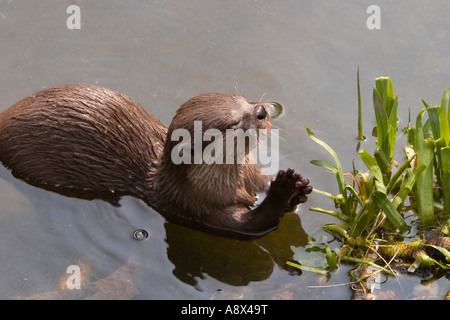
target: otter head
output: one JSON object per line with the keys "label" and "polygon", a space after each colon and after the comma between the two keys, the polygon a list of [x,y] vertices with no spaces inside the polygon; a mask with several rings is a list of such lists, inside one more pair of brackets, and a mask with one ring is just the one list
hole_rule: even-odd
{"label": "otter head", "polygon": [[267,132],[270,126],[269,119],[269,109],[264,103],[256,102],[250,102],[242,96],[223,94],[201,94],[185,102],[177,111],[169,127],[160,168],[166,178],[169,174],[173,177],[185,177],[185,181],[172,181],[184,184],[186,194],[179,197],[189,196],[189,201],[180,200],[196,207],[215,208],[219,206],[226,206],[236,203],[243,203],[247,205],[252,205],[254,201],[254,190],[261,188],[261,181],[265,179],[256,178],[260,175],[260,168],[255,164],[249,151],[255,146],[260,136]]}
{"label": "otter head", "polygon": [[187,100],[177,111],[168,130],[165,149],[165,158],[170,157],[174,164],[203,164],[226,164],[241,163],[242,159],[251,149],[255,147],[258,140],[270,127],[269,118],[269,108],[263,103],[253,103],[241,96],[224,94],[203,94]]}

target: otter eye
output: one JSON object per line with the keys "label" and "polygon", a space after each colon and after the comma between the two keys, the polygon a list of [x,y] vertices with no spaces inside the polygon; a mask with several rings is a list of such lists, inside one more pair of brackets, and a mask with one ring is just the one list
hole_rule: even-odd
{"label": "otter eye", "polygon": [[240,124],[241,120],[236,120],[230,123],[226,126],[226,129],[232,129],[236,126]]}
{"label": "otter eye", "polygon": [[257,105],[255,109],[256,109],[256,113],[257,119],[262,120],[266,118],[267,116],[267,112],[265,108],[261,105]]}

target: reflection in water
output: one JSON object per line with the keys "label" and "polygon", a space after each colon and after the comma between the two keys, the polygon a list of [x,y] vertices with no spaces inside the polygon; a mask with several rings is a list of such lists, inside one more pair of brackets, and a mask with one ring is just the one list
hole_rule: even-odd
{"label": "reflection in water", "polygon": [[267,279],[272,273],[275,264],[283,268],[287,260],[293,257],[292,247],[304,246],[307,242],[307,236],[303,229],[298,215],[292,212],[284,215],[281,220],[278,229],[259,239],[250,241],[244,241],[217,236],[170,223],[165,224],[166,234],[168,246],[167,253],[169,259],[175,266],[174,275],[182,281],[191,285],[196,286],[196,278],[203,278],[204,273],[220,281],[235,286],[243,286],[253,281],[261,281]]}
{"label": "reflection in water", "polygon": [[[2,212],[0,240],[10,245],[1,247],[0,255],[9,257],[8,264],[0,264],[0,274],[7,276],[10,272],[8,265],[15,265],[15,277],[0,278],[5,288],[18,286],[19,290],[2,297],[17,297],[33,299],[126,299],[141,297],[150,298],[210,297],[211,292],[201,290],[199,280],[208,276],[231,286],[245,286],[251,282],[260,282],[269,278],[277,266],[283,268],[286,261],[294,256],[292,249],[307,244],[307,236],[296,213],[286,213],[281,219],[278,229],[261,238],[249,242],[217,236],[170,223],[165,222],[164,218],[145,205],[142,201],[132,197],[123,197],[118,208],[103,201],[87,201],[69,197],[63,197],[29,185],[13,177],[7,169],[0,167],[0,182],[7,185],[9,191],[17,190],[18,196],[10,196],[11,200],[20,197],[29,204],[18,212],[13,208]],[[64,285],[67,278],[66,267],[74,264],[81,268],[82,281],[81,290],[68,290]],[[36,265],[46,265],[45,271],[47,275],[43,277]],[[12,219],[19,221],[14,223],[19,229],[10,228]],[[24,278],[32,287],[24,283],[17,285]],[[143,231],[148,237],[141,237]],[[29,264],[30,258],[35,262]]]}
{"label": "reflection in water", "polygon": [[[50,291],[36,294],[26,298],[29,300],[109,300],[118,300],[131,299],[136,296],[139,292],[132,279],[132,269],[130,261],[125,263],[125,264],[106,277],[90,282],[89,279],[82,279],[81,284],[79,289],[67,289],[67,282],[71,282],[72,275],[66,275],[61,278],[60,283],[59,290]],[[91,272],[88,264],[82,264],[81,275]]]}

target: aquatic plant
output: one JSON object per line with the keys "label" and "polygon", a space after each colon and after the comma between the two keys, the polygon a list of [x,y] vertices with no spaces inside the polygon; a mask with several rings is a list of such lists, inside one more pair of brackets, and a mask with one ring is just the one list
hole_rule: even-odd
{"label": "aquatic plant", "polygon": [[[344,173],[342,166],[337,154],[328,144],[316,137],[310,128],[305,127],[310,138],[330,154],[334,163],[323,160],[311,160],[312,164],[321,167],[334,174],[337,182],[339,193],[334,195],[326,191],[314,189],[314,192],[330,198],[334,202],[335,210],[314,207],[310,207],[311,211],[327,214],[339,219],[339,223],[325,225],[321,228],[338,236],[344,241],[340,249],[330,250],[327,242],[322,251],[326,255],[327,265],[315,269],[309,267],[308,270],[320,273],[333,271],[341,263],[364,264],[374,270],[394,274],[389,265],[394,258],[412,262],[409,271],[413,272],[420,266],[436,265],[445,269],[450,268],[450,251],[445,245],[450,242],[449,237],[439,236],[434,244],[427,240],[421,239],[407,243],[402,240],[406,235],[410,238],[415,236],[410,231],[413,223],[418,220],[420,228],[429,227],[438,228],[440,222],[450,218],[450,90],[446,90],[439,104],[435,107],[431,107],[423,100],[425,107],[417,116],[415,126],[408,127],[402,131],[407,133],[407,144],[405,148],[405,156],[401,165],[393,158],[399,131],[397,125],[398,96],[394,92],[393,83],[389,77],[380,77],[375,80],[373,91],[373,104],[376,121],[375,133],[377,138],[373,155],[365,149],[358,150],[358,155],[366,167],[363,173],[354,168],[352,173]],[[358,140],[364,139],[362,131],[362,110],[358,66],[357,79],[358,101]],[[440,260],[430,257],[427,251],[430,247],[441,253]],[[411,210],[417,214],[417,219],[408,219],[409,225],[405,219],[404,213]],[[292,267],[303,268],[302,263],[288,262]],[[404,202],[408,197],[413,205],[406,207]],[[428,119],[423,121],[426,112]]]}
{"label": "aquatic plant", "polygon": [[[363,149],[357,153],[369,171],[362,173],[357,172],[344,174],[342,167],[337,155],[329,145],[315,136],[313,132],[306,126],[309,137],[328,151],[335,161],[335,165],[323,160],[311,160],[312,164],[319,166],[335,174],[339,189],[339,194],[335,196],[320,190],[314,191],[334,200],[336,208],[340,208],[340,212],[318,208],[309,208],[311,210],[333,215],[345,224],[339,226],[348,233],[340,233],[345,237],[355,238],[362,235],[376,215],[382,212],[390,223],[403,233],[409,229],[401,213],[402,206],[415,181],[417,174],[423,170],[425,166],[419,166],[406,177],[406,170],[414,158],[408,159],[392,174],[394,163],[393,158],[397,129],[397,113],[398,97],[395,96],[391,79],[383,77],[375,79],[375,86],[373,92],[374,108],[377,121],[376,129],[378,136],[376,147],[373,157],[367,150]],[[345,176],[351,177],[353,183],[345,182]],[[398,193],[389,198],[395,188]],[[358,185],[358,192],[353,186]]]}
{"label": "aquatic plant", "polygon": [[[417,153],[417,165],[424,164],[428,167],[418,178],[418,182],[415,189],[415,193],[417,204],[417,211],[424,226],[430,226],[434,225],[436,221],[435,210],[441,211],[443,220],[450,218],[450,123],[449,103],[450,90],[446,89],[439,103],[436,107],[430,107],[423,99],[422,101],[425,107],[417,116],[415,127],[409,127],[408,144],[406,147],[407,155],[413,152]],[[435,203],[433,189],[438,192],[437,206]],[[422,124],[425,111],[428,115],[428,119]],[[437,188],[433,188],[435,183]]]}

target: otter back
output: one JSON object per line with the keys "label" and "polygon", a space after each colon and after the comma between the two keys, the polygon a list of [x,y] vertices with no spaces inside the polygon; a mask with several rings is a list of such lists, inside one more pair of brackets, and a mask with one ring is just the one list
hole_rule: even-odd
{"label": "otter back", "polygon": [[66,189],[132,194],[140,196],[148,186],[147,178],[155,166],[162,153],[167,129],[162,123],[147,112],[136,102],[121,93],[94,85],[70,84],[44,90],[18,102],[0,114],[0,161],[12,170],[14,175],[36,185]]}

